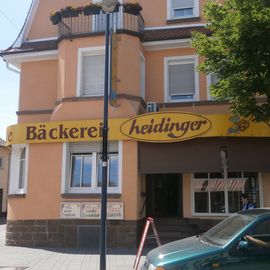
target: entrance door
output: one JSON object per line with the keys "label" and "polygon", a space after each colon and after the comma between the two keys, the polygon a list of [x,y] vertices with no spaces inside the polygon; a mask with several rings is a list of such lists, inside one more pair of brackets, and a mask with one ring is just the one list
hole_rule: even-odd
{"label": "entrance door", "polygon": [[182,175],[178,174],[152,174],[146,176],[146,194],[147,206],[146,208],[147,212],[147,216],[163,218],[161,217],[182,217]]}

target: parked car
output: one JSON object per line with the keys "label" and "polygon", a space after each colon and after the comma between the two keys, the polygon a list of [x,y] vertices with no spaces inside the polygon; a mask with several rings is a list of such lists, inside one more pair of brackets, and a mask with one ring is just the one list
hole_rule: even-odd
{"label": "parked car", "polygon": [[200,236],[196,236],[176,241],[166,244],[154,249],[147,254],[142,270],[208,270],[212,269],[231,270],[238,270],[242,269],[247,270],[270,270],[270,249],[268,243],[265,248],[249,241],[245,236],[247,235],[263,241],[265,243],[270,242],[270,208],[258,208],[236,213],[225,219],[205,233]]}

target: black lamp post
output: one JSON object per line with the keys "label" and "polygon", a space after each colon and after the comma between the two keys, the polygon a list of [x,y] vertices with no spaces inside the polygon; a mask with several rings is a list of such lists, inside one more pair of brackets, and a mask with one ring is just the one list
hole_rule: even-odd
{"label": "black lamp post", "polygon": [[104,103],[103,126],[103,130],[102,153],[102,183],[101,206],[100,234],[100,270],[106,270],[106,231],[107,225],[106,227],[107,211],[107,193],[108,171],[108,100],[109,86],[112,84],[108,81],[112,79],[109,76],[109,68],[110,68],[109,64],[110,52],[109,48],[110,36],[110,12],[112,12],[116,6],[117,0],[102,0],[102,8],[106,15],[105,43],[105,65],[104,88]]}

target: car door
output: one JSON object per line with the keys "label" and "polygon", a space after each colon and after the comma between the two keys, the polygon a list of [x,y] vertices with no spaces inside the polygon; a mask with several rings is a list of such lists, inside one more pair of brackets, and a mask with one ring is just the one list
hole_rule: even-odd
{"label": "car door", "polygon": [[244,236],[249,235],[257,239],[261,240],[270,244],[270,219],[261,222],[256,225],[244,235],[237,240],[233,246],[228,252],[227,257],[223,265],[222,269],[227,270],[237,270],[241,269],[248,270],[252,270],[256,269],[263,270],[270,270],[270,247],[265,248],[254,244],[247,241]]}

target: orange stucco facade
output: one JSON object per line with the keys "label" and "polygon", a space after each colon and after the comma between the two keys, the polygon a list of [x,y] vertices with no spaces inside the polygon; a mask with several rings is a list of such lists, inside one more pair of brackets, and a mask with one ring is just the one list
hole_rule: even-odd
{"label": "orange stucco facade", "polygon": [[[118,240],[111,241],[116,245],[131,246],[136,244],[138,236],[135,236],[147,215],[159,217],[218,219],[226,217],[240,207],[239,200],[240,193],[248,190],[259,206],[270,206],[269,196],[270,186],[270,166],[248,168],[234,164],[233,176],[226,175],[228,179],[248,183],[244,188],[231,190],[217,190],[216,199],[222,200],[224,204],[222,210],[214,210],[214,202],[209,201],[203,210],[197,205],[205,194],[196,185],[196,173],[203,175],[203,180],[209,183],[221,181],[225,178],[220,159],[220,150],[225,148],[237,158],[237,154],[233,150],[233,145],[241,140],[241,131],[228,139],[226,135],[198,138],[165,144],[145,143],[127,137],[116,142],[109,142],[112,146],[111,156],[117,155],[116,186],[109,187],[108,202],[115,204],[120,214],[120,226],[129,226],[131,239],[125,239],[120,245],[121,231],[117,234]],[[169,5],[170,0],[139,0],[142,10],[140,15],[131,15],[135,26],[139,25],[138,20],[139,16],[143,17],[144,31],[125,29],[127,21],[124,16],[129,16],[120,9],[119,13],[122,19],[116,22],[121,31],[117,32],[117,61],[113,64],[117,71],[116,78],[117,106],[109,106],[109,119],[128,119],[147,113],[148,102],[153,102],[158,108],[159,112],[181,112],[198,115],[227,115],[230,120],[229,104],[216,102],[209,98],[207,75],[197,72],[196,65],[202,61],[190,44],[190,34],[186,35],[187,28],[191,31],[205,27],[202,8],[206,0],[195,1],[193,9],[199,12],[190,18],[170,18]],[[20,93],[18,115],[18,124],[29,123],[39,123],[41,130],[46,131],[45,123],[85,120],[103,120],[103,93],[95,95],[84,94],[84,85],[97,83],[102,84],[96,66],[92,67],[88,57],[104,55],[105,45],[104,31],[80,32],[80,29],[66,35],[62,31],[62,22],[54,26],[49,19],[50,13],[70,5],[83,6],[90,2],[85,0],[73,1],[34,0],[23,31],[23,40],[20,48],[21,52],[10,61],[20,67]],[[87,202],[91,208],[100,201],[100,190],[97,184],[99,171],[98,158],[100,151],[95,140],[77,143],[67,140],[63,142],[31,143],[12,145],[11,167],[14,171],[10,176],[10,187],[8,205],[8,219],[12,228],[12,222],[27,220],[35,222],[59,222],[59,229],[67,221],[74,231],[86,221],[82,219],[82,205]],[[168,85],[171,83],[170,68],[180,64],[194,65],[194,91],[192,99],[189,95],[184,95],[184,100],[175,100]],[[85,160],[91,156],[91,177],[97,181],[86,190],[79,184],[72,186],[76,179],[75,162]],[[56,245],[72,246],[77,245],[77,241],[60,240],[65,231],[57,232],[61,236]],[[89,17],[81,14],[75,18],[62,19],[68,26],[72,19],[82,24]],[[268,136],[258,139],[254,134],[247,138],[247,146],[253,140],[269,144]],[[54,245],[52,239],[41,242],[27,242],[27,245]],[[23,50],[23,43],[33,47],[28,57]],[[98,218],[88,217],[89,227],[97,224]],[[174,195],[173,207],[165,203]],[[80,165],[81,170],[90,170],[86,161],[84,165]],[[21,177],[20,166],[25,166],[25,175]],[[236,203],[231,206],[230,196],[235,196]],[[8,244],[25,243],[13,241],[11,235]],[[95,21],[91,20],[90,29],[94,29]],[[86,129],[80,128],[81,135],[87,133]],[[68,207],[73,217],[64,212]],[[134,123],[133,130],[139,132],[139,128]],[[208,189],[209,199],[212,195],[211,189]],[[66,132],[62,130],[61,136],[66,137]],[[186,165],[182,155],[189,161]],[[87,80],[96,76],[92,82]],[[209,156],[207,149],[204,145],[209,146]],[[89,68],[87,75],[83,71]],[[158,199],[155,194],[162,194]],[[160,190],[166,186],[168,190]],[[123,205],[123,213],[119,210]],[[93,126],[92,131],[98,132]],[[146,153],[145,160],[142,153]],[[232,122],[233,127],[238,125]]]}

